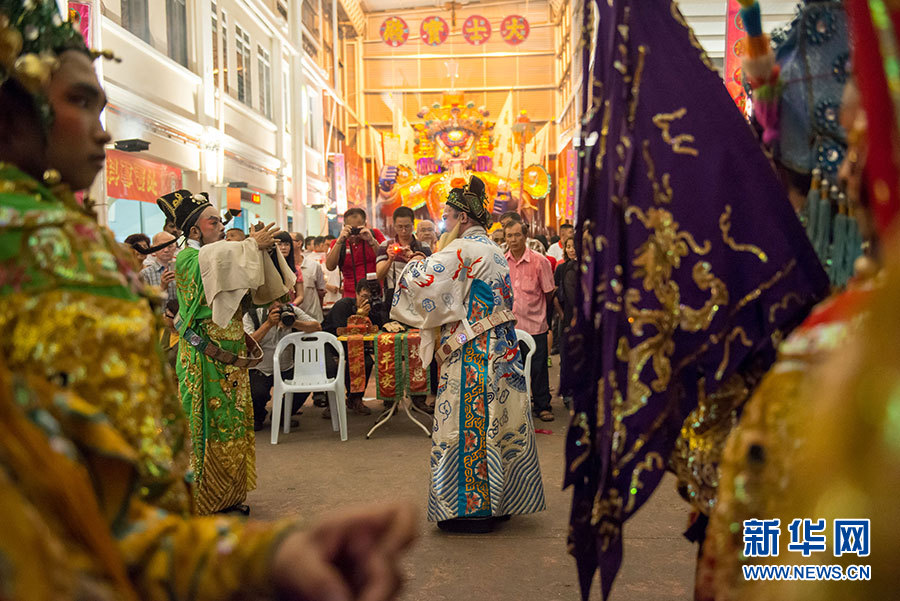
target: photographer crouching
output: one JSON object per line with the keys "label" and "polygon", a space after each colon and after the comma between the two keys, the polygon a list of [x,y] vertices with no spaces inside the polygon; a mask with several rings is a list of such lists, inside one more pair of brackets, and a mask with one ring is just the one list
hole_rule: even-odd
{"label": "photographer crouching", "polygon": [[[249,370],[250,385],[254,417],[254,431],[262,430],[267,413],[266,406],[271,397],[271,390],[274,384],[274,354],[276,347],[282,338],[293,331],[309,333],[322,329],[317,321],[294,305],[281,303],[276,301],[269,308],[257,307],[246,312],[243,318],[243,328],[252,338],[258,342],[263,352],[263,360],[254,368]],[[293,373],[293,348],[288,348],[282,354],[280,363],[282,379],[289,379]],[[307,398],[300,393],[294,393],[292,413],[297,413]]]}
{"label": "photographer crouching", "polygon": [[[346,328],[349,318],[354,315],[368,317],[375,326],[382,327],[386,321],[388,309],[383,301],[381,288],[373,272],[355,283],[355,297],[346,297],[336,302],[322,324],[322,330],[337,336],[339,328]],[[346,403],[349,410],[361,415],[370,415],[372,410],[363,403],[363,393],[350,393],[350,371],[348,362],[345,369],[345,383],[347,392]],[[329,379],[337,374],[337,356],[330,347],[326,347],[326,371]],[[371,343],[366,343],[365,362],[365,376],[367,387],[374,364],[374,360]],[[346,342],[344,342],[345,361],[349,361]],[[322,417],[331,418],[330,411],[327,407]]]}

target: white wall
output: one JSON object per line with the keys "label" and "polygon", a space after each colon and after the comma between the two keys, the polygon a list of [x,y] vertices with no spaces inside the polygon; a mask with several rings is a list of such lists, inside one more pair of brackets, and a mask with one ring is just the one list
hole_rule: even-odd
{"label": "white wall", "polygon": [[[140,158],[166,163],[181,168],[185,176],[185,183],[210,192],[212,197],[220,197],[218,186],[231,181],[246,181],[250,187],[272,197],[279,190],[276,175],[282,164],[286,165],[285,179],[298,180],[290,150],[291,136],[283,131],[283,120],[298,122],[300,84],[294,72],[290,77],[292,106],[283,107],[284,96],[280,91],[284,56],[290,62],[300,51],[289,40],[287,22],[273,10],[274,3],[266,0],[217,0],[218,8],[227,12],[227,54],[229,90],[221,99],[213,82],[211,42],[210,0],[187,0],[188,69],[167,57],[165,1],[149,1],[151,44],[146,43],[120,26],[121,0],[102,0],[103,15],[98,22],[103,48],[109,49],[122,59],[122,63],[104,62],[102,71],[111,109],[106,113],[107,126],[113,139],[140,138],[151,142],[150,150],[139,154]],[[251,92],[247,104],[237,101],[235,25],[239,25],[250,37]],[[270,94],[273,107],[272,120],[262,114],[260,104],[260,72],[257,53],[259,45],[270,55]],[[219,152],[202,149],[211,137],[219,144]],[[288,198],[293,191],[286,185],[283,190]],[[273,207],[272,211],[283,215],[283,207]],[[263,197],[265,202],[275,203],[275,199]],[[221,134],[209,136],[220,127]]]}
{"label": "white wall", "polygon": [[[711,58],[723,58],[725,53],[725,35],[727,8],[728,0],[679,0],[678,4],[682,13],[694,31],[698,39]],[[797,0],[761,0],[764,30],[769,31],[775,27],[791,20],[795,11]]]}

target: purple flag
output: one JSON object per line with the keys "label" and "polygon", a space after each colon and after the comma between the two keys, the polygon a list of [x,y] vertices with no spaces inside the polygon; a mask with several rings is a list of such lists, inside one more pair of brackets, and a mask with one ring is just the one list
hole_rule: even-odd
{"label": "purple flag", "polygon": [[696,407],[699,394],[711,395],[730,377],[764,369],[774,360],[774,347],[828,291],[828,281],[771,165],[708,58],[672,0],[590,0],[585,3],[583,119],[576,243],[580,253],[581,283],[576,326],[567,332],[565,377],[576,391],[573,420],[568,434],[566,485],[574,487],[570,547],[577,560],[582,595],[586,600],[594,574],[600,569],[603,598],[607,597],[622,560],[622,525],[646,501],[661,479],[686,416]]}

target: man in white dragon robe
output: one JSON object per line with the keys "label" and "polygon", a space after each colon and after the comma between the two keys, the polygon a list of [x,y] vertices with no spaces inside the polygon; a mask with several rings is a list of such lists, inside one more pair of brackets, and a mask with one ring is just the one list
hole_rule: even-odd
{"label": "man in white dragon robe", "polygon": [[420,352],[423,364],[428,366],[433,354],[439,366],[438,393],[435,408],[431,458],[431,481],[427,516],[445,531],[485,532],[512,515],[534,513],[545,509],[544,493],[529,402],[512,311],[513,297],[507,260],[485,231],[490,222],[484,183],[474,175],[467,185],[464,180],[454,180],[443,214],[447,233],[439,251],[429,257],[409,262],[399,278],[392,303],[391,318],[423,331]]}

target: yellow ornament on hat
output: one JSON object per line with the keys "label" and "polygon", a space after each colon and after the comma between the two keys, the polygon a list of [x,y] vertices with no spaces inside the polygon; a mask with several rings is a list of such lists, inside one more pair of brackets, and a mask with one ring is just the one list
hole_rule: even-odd
{"label": "yellow ornament on hat", "polygon": [[49,83],[52,72],[51,66],[37,55],[32,53],[20,56],[15,62],[13,70],[13,76],[30,94],[37,94]]}
{"label": "yellow ornament on hat", "polygon": [[7,72],[13,71],[12,70],[17,58],[23,47],[23,39],[20,33],[9,26],[9,19],[4,15],[0,15],[0,63]]}

